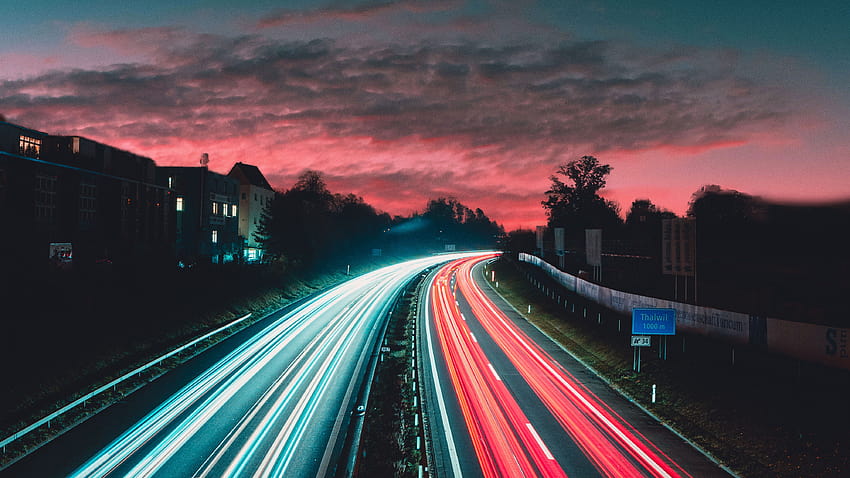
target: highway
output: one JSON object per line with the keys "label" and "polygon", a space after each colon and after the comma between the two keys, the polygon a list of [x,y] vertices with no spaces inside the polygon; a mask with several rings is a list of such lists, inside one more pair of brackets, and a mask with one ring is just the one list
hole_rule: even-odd
{"label": "highway", "polygon": [[487,286],[477,267],[493,256],[461,259],[444,266],[431,276],[420,311],[426,319],[420,322],[419,355],[432,458],[433,476],[517,476],[561,477],[565,476],[648,477],[729,476],[726,472],[617,394],[513,311]]}
{"label": "highway", "polygon": [[0,473],[4,476],[54,476],[95,477],[118,476],[151,477],[231,476],[272,477],[330,476],[335,473],[352,415],[360,400],[359,392],[370,358],[383,333],[386,315],[406,283],[427,268],[464,255],[458,254],[411,261],[360,276],[321,294],[286,312],[266,319],[214,347],[62,436]]}

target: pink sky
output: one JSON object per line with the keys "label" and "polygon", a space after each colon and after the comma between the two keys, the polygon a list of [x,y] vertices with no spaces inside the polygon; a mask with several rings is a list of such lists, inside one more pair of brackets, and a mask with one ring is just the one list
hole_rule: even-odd
{"label": "pink sky", "polygon": [[[54,134],[81,135],[153,158],[160,165],[196,165],[201,153],[209,153],[211,169],[226,173],[236,160],[259,166],[274,187],[286,190],[304,169],[322,170],[333,192],[354,192],[382,211],[404,215],[423,209],[428,199],[451,195],[472,208],[479,208],[509,229],[545,224],[541,202],[558,165],[590,153],[613,167],[605,193],[626,212],[634,199],[648,198],[661,207],[683,215],[692,192],[709,183],[777,200],[818,201],[850,198],[850,141],[847,136],[847,98],[830,96],[830,91],[802,87],[819,82],[819,73],[804,62],[795,64],[792,78],[751,71],[750,64],[727,48],[687,47],[642,48],[616,40],[584,40],[529,21],[509,23],[505,16],[461,17],[440,24],[409,20],[386,27],[381,21],[429,11],[440,15],[460,2],[421,3],[383,2],[369,9],[282,11],[243,25],[248,33],[199,33],[189,28],[165,26],[117,27],[81,22],[68,26],[63,47],[45,52],[0,51],[0,111],[9,121]],[[331,24],[343,32],[333,38],[314,32]],[[506,38],[523,32],[525,41],[513,41],[491,34],[496,26]],[[398,40],[400,24],[407,27],[407,40]]]}

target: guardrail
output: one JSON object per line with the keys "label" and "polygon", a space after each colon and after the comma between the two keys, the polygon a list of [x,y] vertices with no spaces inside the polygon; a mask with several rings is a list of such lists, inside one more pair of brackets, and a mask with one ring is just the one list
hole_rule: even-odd
{"label": "guardrail", "polygon": [[735,344],[744,344],[763,347],[773,352],[803,360],[843,369],[850,370],[850,328],[835,327],[710,308],[629,293],[601,286],[562,271],[539,257],[521,252],[518,257],[519,261],[532,264],[540,268],[568,290],[622,314],[631,315],[632,308],[671,308],[676,310],[676,327],[683,332],[703,335]]}
{"label": "guardrail", "polygon": [[253,314],[249,313],[225,325],[203,335],[133,370],[110,382],[83,396],[32,424],[22,429],[1,441],[0,445],[5,453],[6,446],[38,428],[49,423],[58,417],[82,404],[88,400],[130,378],[143,372],[149,368],[222,331],[235,325],[240,323],[249,318]]}

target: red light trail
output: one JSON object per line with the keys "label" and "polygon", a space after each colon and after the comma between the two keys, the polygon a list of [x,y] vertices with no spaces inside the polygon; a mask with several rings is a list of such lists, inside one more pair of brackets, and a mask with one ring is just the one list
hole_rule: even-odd
{"label": "red light trail", "polygon": [[452,293],[452,277],[461,263],[455,262],[440,271],[433,285],[433,298],[434,318],[438,336],[443,349],[452,382],[457,393],[461,409],[485,477],[528,476],[562,477],[566,476],[490,363],[467,326]]}
{"label": "red light trail", "polygon": [[[443,269],[434,284],[433,305],[440,340],[464,416],[486,476],[536,476],[533,469],[523,468],[516,470],[497,467],[508,460],[501,453],[525,457],[522,446],[542,476],[563,476],[563,472],[553,459],[542,460],[552,456],[532,427],[524,435],[520,430],[524,414],[509,391],[498,379],[489,361],[468,328],[450,288],[453,284],[469,305],[475,317],[558,422],[603,476],[614,477],[640,476],[675,477],[689,475],[595,395],[582,385],[497,308],[472,279],[473,266],[491,257],[458,260]],[[488,390],[492,390],[498,402],[485,401]],[[502,412],[508,419],[495,421],[496,411]],[[507,435],[516,437],[515,441],[497,440]],[[499,426],[511,427],[501,430],[492,429]],[[470,376],[486,379],[483,383]]]}

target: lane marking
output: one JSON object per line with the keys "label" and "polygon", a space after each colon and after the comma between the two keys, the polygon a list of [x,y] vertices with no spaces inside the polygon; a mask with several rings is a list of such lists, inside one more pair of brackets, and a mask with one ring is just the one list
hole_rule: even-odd
{"label": "lane marking", "polygon": [[424,307],[426,338],[429,354],[429,358],[432,376],[442,423],[444,431],[453,475],[459,478],[463,476],[460,466],[458,455],[450,425],[448,419],[446,407],[436,365],[434,358],[434,349],[431,336],[430,325],[432,321],[430,316],[431,292],[431,287],[428,285],[426,296],[426,306]]}
{"label": "lane marking", "polygon": [[534,428],[530,423],[526,423],[527,428],[537,442],[539,446],[542,450],[547,458],[550,460],[554,460],[554,456],[551,453]]}
{"label": "lane marking", "polygon": [[488,363],[488,366],[490,370],[496,379],[496,380],[501,381],[501,379],[494,368],[491,363]]}

